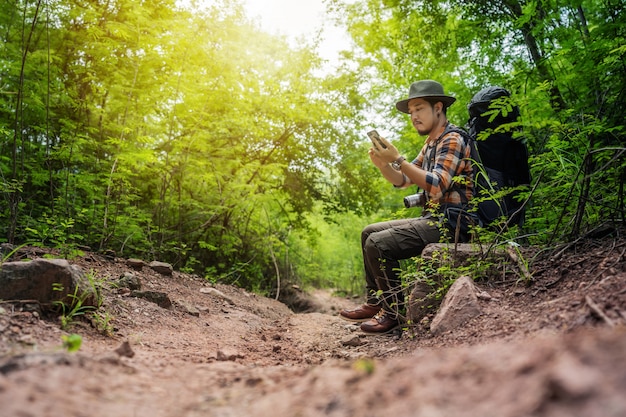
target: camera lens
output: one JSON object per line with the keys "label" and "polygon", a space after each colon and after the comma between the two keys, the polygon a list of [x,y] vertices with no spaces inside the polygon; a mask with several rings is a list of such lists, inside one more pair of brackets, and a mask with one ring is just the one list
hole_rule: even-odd
{"label": "camera lens", "polygon": [[408,196],[404,198],[404,204],[406,208],[416,207],[419,206],[423,206],[425,202],[424,194],[421,193]]}

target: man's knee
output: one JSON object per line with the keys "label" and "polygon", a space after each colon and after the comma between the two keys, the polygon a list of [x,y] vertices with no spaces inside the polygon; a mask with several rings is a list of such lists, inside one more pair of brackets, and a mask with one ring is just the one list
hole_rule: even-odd
{"label": "man's knee", "polygon": [[380,246],[375,238],[376,234],[373,234],[368,236],[365,240],[363,248],[365,256],[371,260],[380,259],[383,255]]}
{"label": "man's knee", "polygon": [[362,241],[365,241],[372,233],[376,232],[377,228],[376,229],[375,224],[371,224],[367,226],[362,230],[361,235]]}
{"label": "man's knee", "polygon": [[376,244],[371,235],[367,235],[365,238],[363,248],[366,253],[368,253],[374,249],[376,249]]}

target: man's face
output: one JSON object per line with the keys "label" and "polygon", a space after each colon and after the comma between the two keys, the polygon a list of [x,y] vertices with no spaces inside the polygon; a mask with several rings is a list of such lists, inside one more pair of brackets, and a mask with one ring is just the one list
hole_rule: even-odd
{"label": "man's face", "polygon": [[436,111],[436,107],[441,104],[437,102],[434,106],[424,99],[417,98],[409,101],[408,104],[408,110],[413,125],[420,135],[428,135],[435,126],[440,116],[440,110]]}

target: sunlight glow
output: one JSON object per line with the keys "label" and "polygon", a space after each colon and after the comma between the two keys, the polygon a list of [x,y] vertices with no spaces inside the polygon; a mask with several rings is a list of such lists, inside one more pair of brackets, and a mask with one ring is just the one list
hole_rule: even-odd
{"label": "sunlight glow", "polygon": [[262,29],[272,34],[286,35],[290,43],[296,43],[299,37],[311,38],[319,35],[321,40],[318,52],[322,58],[328,60],[330,65],[334,67],[338,64],[338,55],[341,50],[350,49],[350,40],[345,30],[334,25],[332,21],[326,18],[326,7],[323,0],[309,0],[305,2],[290,0],[244,0],[243,3],[246,7],[247,14],[251,18],[258,21]]}

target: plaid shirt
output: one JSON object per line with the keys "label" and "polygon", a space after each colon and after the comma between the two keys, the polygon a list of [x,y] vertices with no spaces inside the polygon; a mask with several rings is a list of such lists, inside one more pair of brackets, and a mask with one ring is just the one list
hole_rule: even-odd
{"label": "plaid shirt", "polygon": [[[427,171],[426,178],[427,185],[424,190],[428,195],[431,202],[442,204],[448,203],[459,204],[465,203],[471,199],[473,194],[472,171],[470,156],[470,148],[460,134],[456,132],[449,132],[443,137],[439,137],[434,144],[425,143],[419,154],[411,163]],[[460,193],[464,191],[466,199],[462,199]]]}

